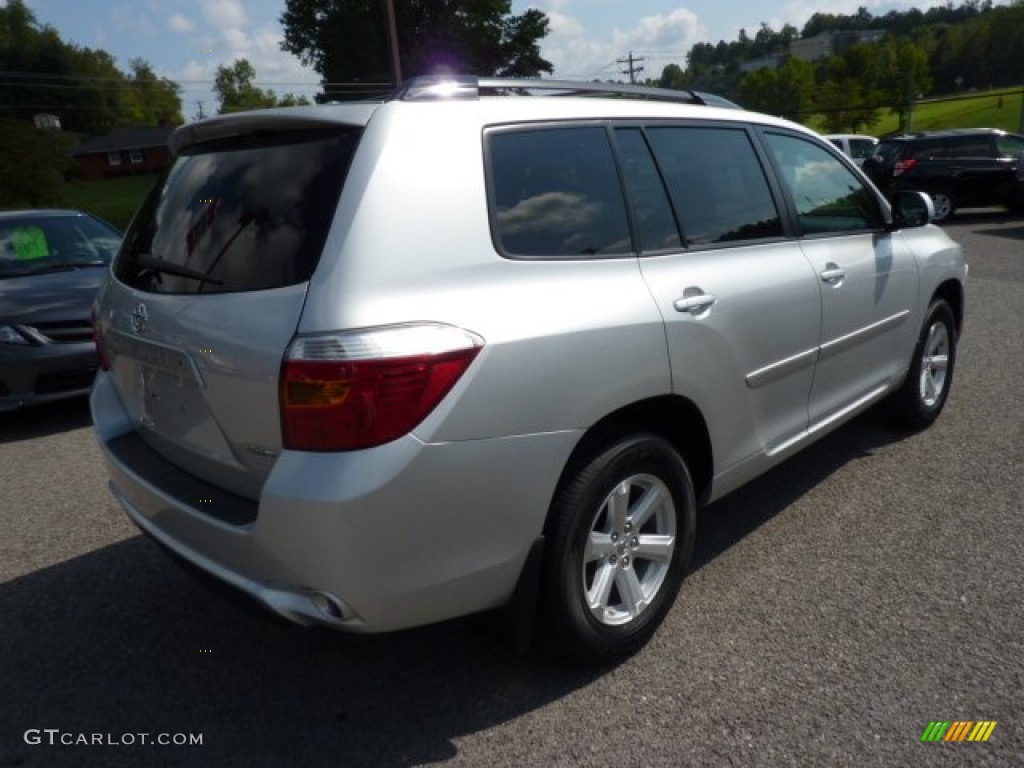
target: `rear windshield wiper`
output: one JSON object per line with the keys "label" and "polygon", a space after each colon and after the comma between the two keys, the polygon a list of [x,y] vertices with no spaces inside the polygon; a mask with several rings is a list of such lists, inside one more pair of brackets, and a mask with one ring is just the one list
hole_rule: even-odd
{"label": "rear windshield wiper", "polygon": [[206,273],[170,263],[153,257],[149,254],[138,254],[135,260],[137,264],[155,272],[169,274],[219,286],[225,285],[224,281],[210,276]]}

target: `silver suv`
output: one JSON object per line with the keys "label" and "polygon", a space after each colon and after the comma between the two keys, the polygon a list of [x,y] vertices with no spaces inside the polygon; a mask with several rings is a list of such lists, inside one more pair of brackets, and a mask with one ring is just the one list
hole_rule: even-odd
{"label": "silver suv", "polygon": [[698,94],[650,91],[625,86],[454,78],[415,80],[384,101],[226,115],[179,128],[172,140],[176,162],[139,209],[97,301],[94,327],[103,359],[90,399],[96,434],[108,464],[113,492],[137,526],[180,559],[292,621],[377,633],[505,606],[523,627],[533,624],[555,650],[579,662],[607,663],[639,649],[668,612],[692,557],[697,504],[716,500],[877,402],[908,426],[924,427],[939,415],[949,391],[963,314],[966,267],[961,248],[928,220],[932,204],[921,193],[903,193],[891,207],[841,152],[797,124],[728,107]]}

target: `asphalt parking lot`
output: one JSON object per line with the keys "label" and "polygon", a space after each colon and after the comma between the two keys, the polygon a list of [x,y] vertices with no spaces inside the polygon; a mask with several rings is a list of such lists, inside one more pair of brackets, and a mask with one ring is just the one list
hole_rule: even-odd
{"label": "asphalt parking lot", "polygon": [[[985,213],[958,216],[947,229],[967,247],[970,269],[967,321],[952,394],[940,422],[923,434],[894,433],[869,413],[702,514],[695,568],[661,631],[645,650],[617,668],[594,673],[563,668],[534,655],[518,655],[496,639],[489,624],[476,618],[388,636],[353,637],[278,625],[237,608],[195,585],[132,527],[109,495],[84,401],[0,416],[0,714],[0,766],[469,766],[1024,765],[1024,218]],[[920,743],[925,728],[933,721],[997,721],[986,743]],[[202,745],[142,744],[144,740],[200,734]]]}

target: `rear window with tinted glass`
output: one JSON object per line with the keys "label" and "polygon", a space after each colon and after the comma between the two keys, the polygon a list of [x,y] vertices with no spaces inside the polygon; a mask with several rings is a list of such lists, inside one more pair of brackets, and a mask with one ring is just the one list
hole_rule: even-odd
{"label": "rear window with tinted glass", "polygon": [[137,289],[158,293],[207,293],[265,290],[308,281],[319,260],[360,131],[357,127],[325,130],[260,134],[217,141],[184,149],[164,178],[153,188],[129,229],[114,271],[118,279]]}

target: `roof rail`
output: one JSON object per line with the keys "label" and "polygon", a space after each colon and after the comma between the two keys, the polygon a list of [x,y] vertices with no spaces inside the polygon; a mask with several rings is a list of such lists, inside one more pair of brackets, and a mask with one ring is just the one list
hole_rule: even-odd
{"label": "roof rail", "polygon": [[688,90],[673,90],[628,84],[600,82],[583,82],[537,78],[504,78],[490,77],[484,78],[468,75],[432,75],[413,78],[405,82],[389,96],[389,100],[420,101],[437,100],[476,99],[483,95],[531,95],[566,96],[610,96],[733,108],[740,108],[735,104],[717,95]]}

